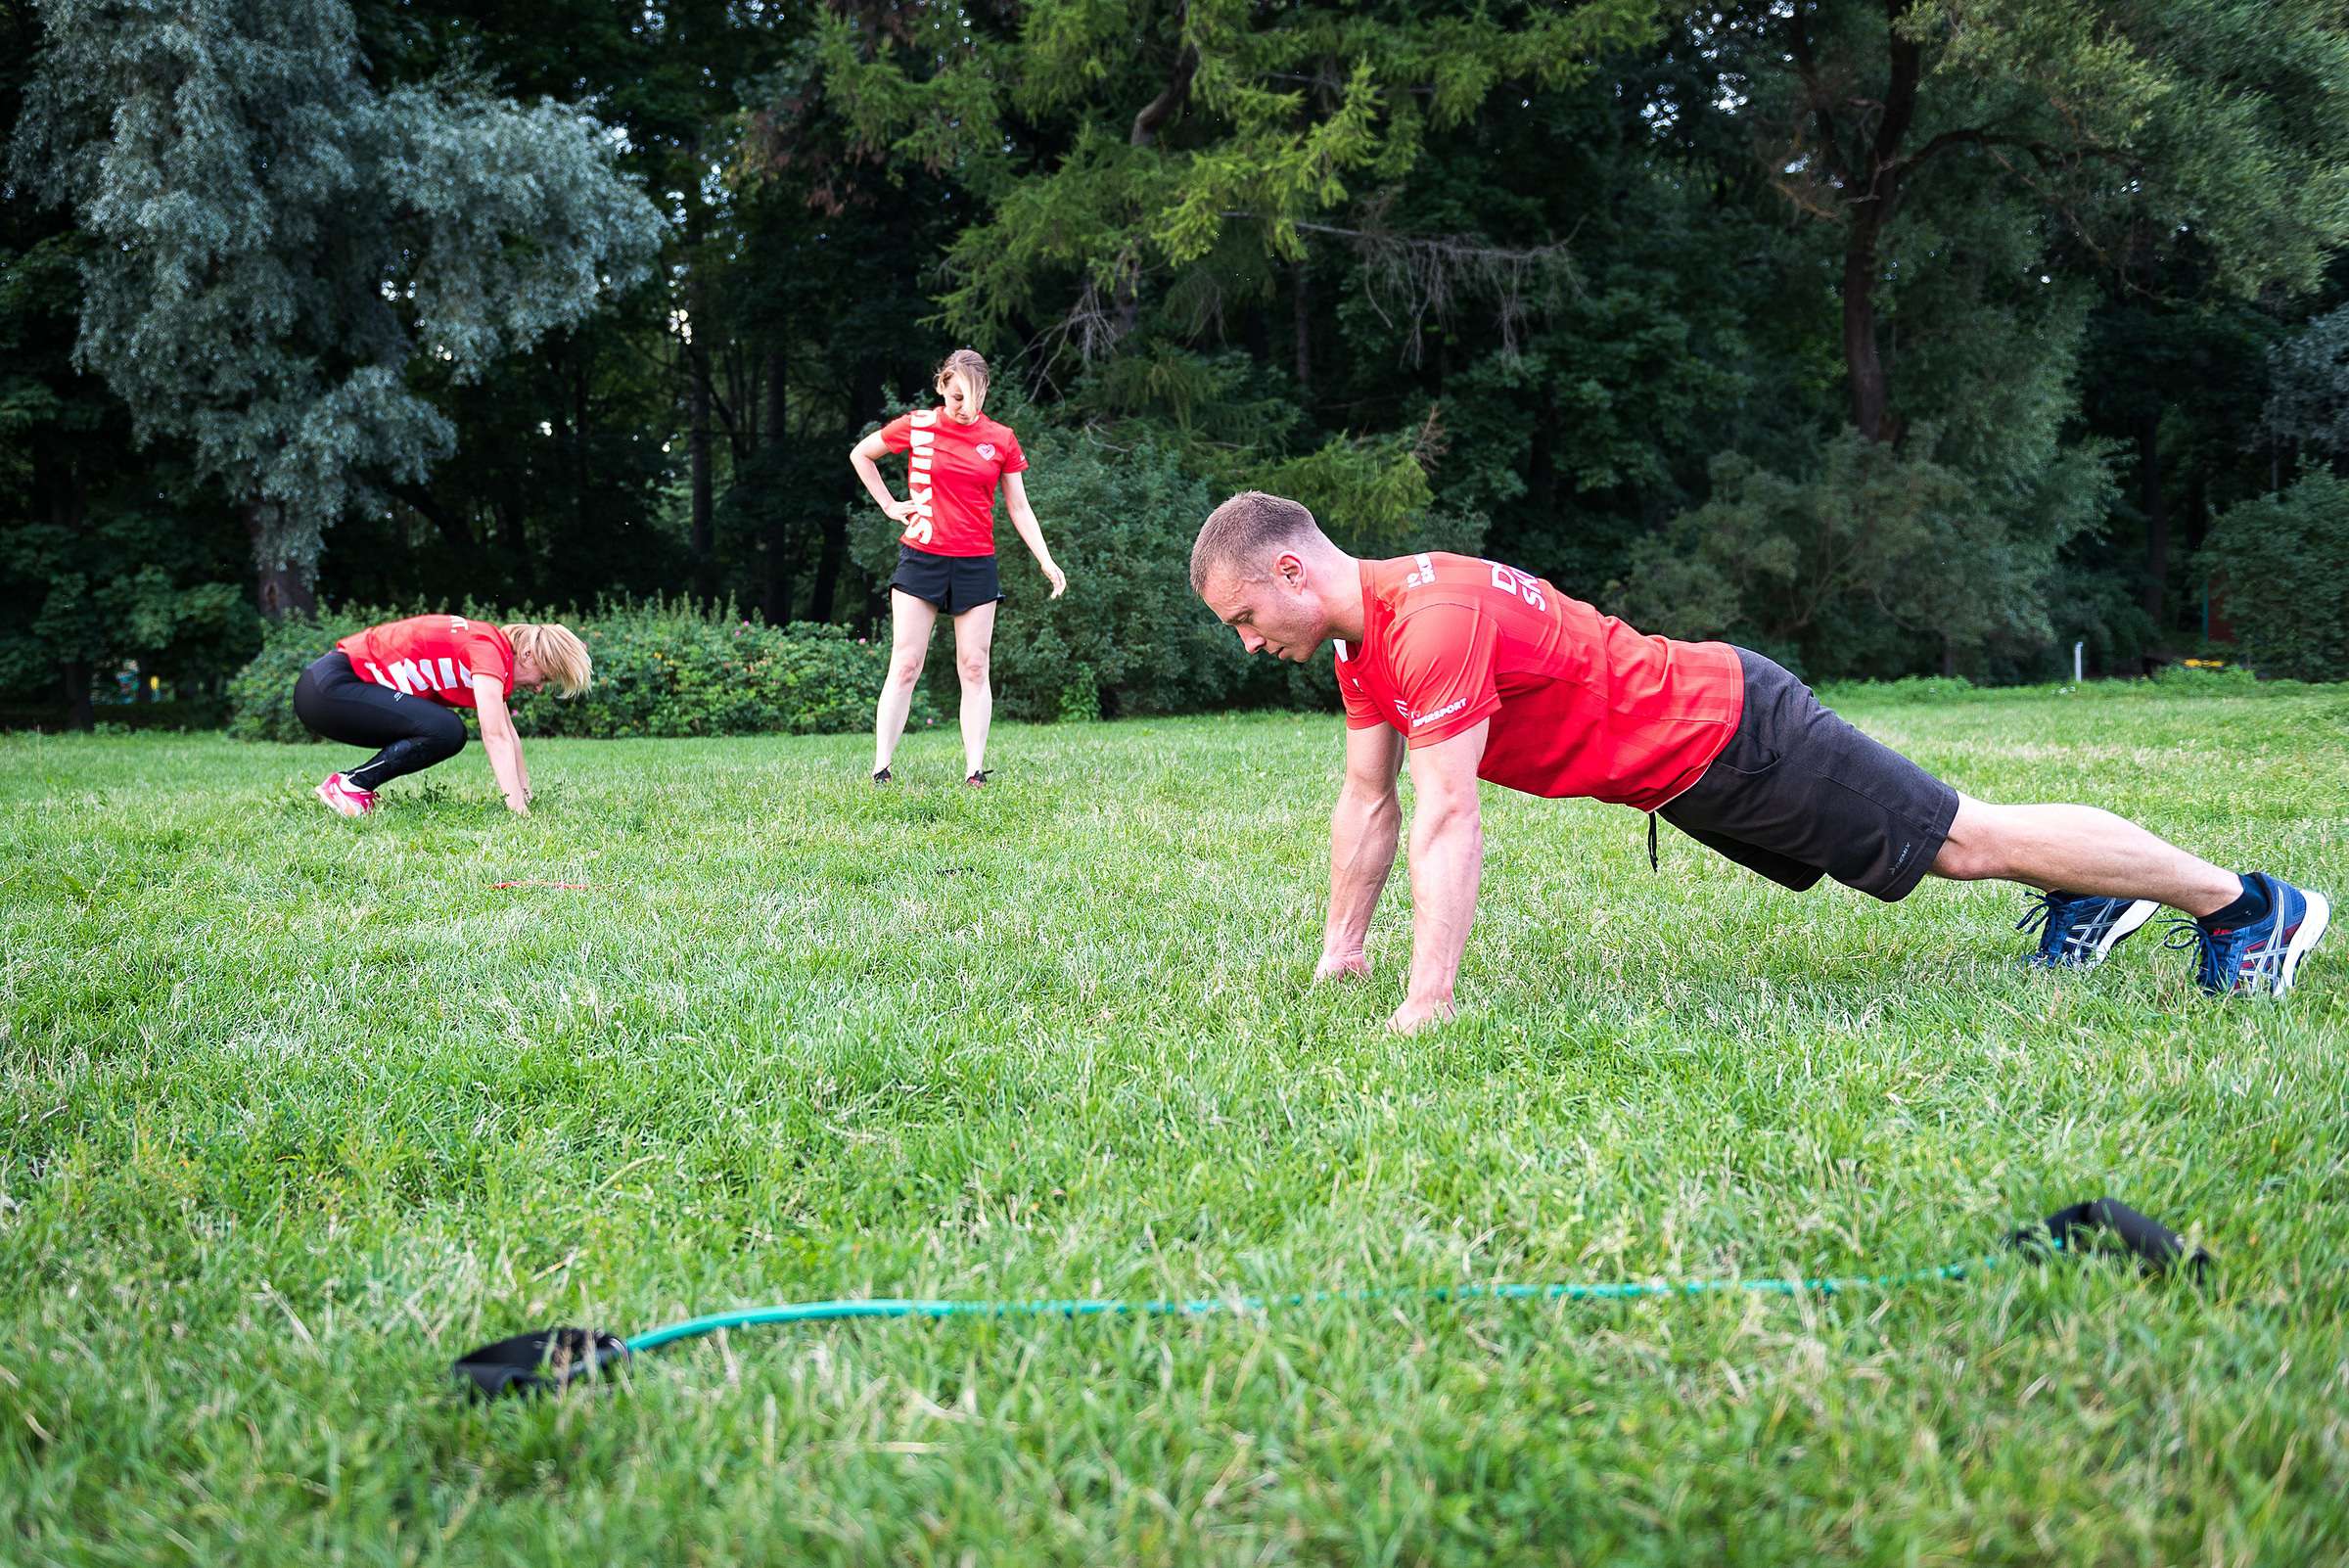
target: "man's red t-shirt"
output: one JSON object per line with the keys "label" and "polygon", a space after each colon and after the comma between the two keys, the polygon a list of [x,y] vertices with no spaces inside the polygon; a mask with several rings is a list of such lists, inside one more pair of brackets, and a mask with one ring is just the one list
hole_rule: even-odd
{"label": "man's red t-shirt", "polygon": [[477,707],[472,678],[477,674],[496,677],[508,698],[514,690],[514,654],[509,640],[497,625],[449,615],[427,615],[375,626],[341,639],[335,647],[347,656],[358,676],[406,694],[422,696],[455,708]]}
{"label": "man's red t-shirt", "polygon": [[1495,563],[1447,553],[1424,553],[1359,566],[1366,627],[1359,647],[1338,643],[1336,668],[1351,729],[1391,724],[1414,747],[1442,741],[1491,719],[1479,777],[1536,796],[1592,798],[1653,811],[1693,784],[1731,739],[1743,712],[1743,670],[1735,650],[1727,644],[1680,642],[1642,634],[1531,576]]}
{"label": "man's red t-shirt", "polygon": [[934,408],[912,411],[890,422],[879,434],[889,451],[909,453],[908,484],[916,511],[900,540],[929,554],[957,557],[985,556],[994,552],[993,497],[1001,475],[1025,472],[1028,463],[1011,429],[984,416],[963,426]]}

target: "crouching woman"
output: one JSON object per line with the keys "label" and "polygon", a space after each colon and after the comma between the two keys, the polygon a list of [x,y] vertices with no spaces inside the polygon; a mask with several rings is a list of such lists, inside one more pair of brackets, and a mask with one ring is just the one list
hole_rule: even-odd
{"label": "crouching woman", "polygon": [[328,775],[313,793],[339,815],[357,816],[373,809],[383,784],[442,762],[462,750],[468,734],[456,709],[477,709],[491,771],[510,810],[527,815],[532,788],[507,703],[515,690],[552,686],[561,697],[576,697],[591,684],[591,658],[578,636],[560,623],[489,623],[450,615],[427,615],[379,625],[346,636],[302,671],[293,691],[296,715],[323,739],[377,749],[363,764]]}

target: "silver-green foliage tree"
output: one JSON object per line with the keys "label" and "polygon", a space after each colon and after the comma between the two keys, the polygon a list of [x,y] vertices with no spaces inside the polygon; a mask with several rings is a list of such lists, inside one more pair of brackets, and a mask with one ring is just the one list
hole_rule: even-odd
{"label": "silver-green foliage tree", "polygon": [[[1790,480],[1732,453],[1716,460],[1712,499],[1633,547],[1630,576],[1610,595],[1643,628],[1690,638],[1726,637],[1760,648],[1815,679],[1907,672],[1938,663],[1951,674],[2046,647],[2055,635],[2045,587],[2066,536],[2086,526],[2092,511],[2050,495],[2016,510],[1985,505],[1972,479],[1935,459],[1936,432],[1920,427],[1902,447],[1871,441],[1849,429],[1825,445],[1817,475]],[[2050,484],[2073,483],[2074,476],[2050,467]]]}
{"label": "silver-green foliage tree", "polygon": [[2261,675],[2319,681],[2349,680],[2349,481],[2318,468],[2280,494],[2242,503],[2223,515],[2205,542],[2202,563],[2219,580],[2243,657]]}
{"label": "silver-green foliage tree", "polygon": [[660,214],[612,169],[613,147],[579,112],[552,102],[517,105],[459,78],[379,92],[367,79],[349,8],[340,0],[50,0],[43,8],[47,39],[12,152],[15,183],[73,209],[80,227],[99,240],[86,265],[77,362],[101,375],[130,407],[139,437],[177,436],[246,510],[267,612],[304,605],[323,530],[354,508],[378,505],[377,483],[418,481],[454,446],[454,429],[408,374],[420,354],[444,361],[460,380],[587,314],[600,298],[638,279],[662,233]]}
{"label": "silver-green foliage tree", "polygon": [[2349,456],[2349,305],[2311,320],[2299,334],[2270,350],[2271,393],[2262,418],[2262,429],[2271,440],[2306,446],[2337,456]]}

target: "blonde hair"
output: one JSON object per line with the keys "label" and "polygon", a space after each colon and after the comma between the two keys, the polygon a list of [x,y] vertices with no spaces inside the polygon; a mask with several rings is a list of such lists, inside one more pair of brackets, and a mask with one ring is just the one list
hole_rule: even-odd
{"label": "blonde hair", "polygon": [[1247,581],[1268,575],[1267,557],[1277,547],[1302,544],[1323,536],[1311,511],[1299,502],[1258,490],[1235,494],[1214,510],[1201,528],[1191,556],[1190,578],[1195,592],[1204,593],[1209,576],[1219,568],[1227,568]]}
{"label": "blonde hair", "polygon": [[990,369],[987,361],[977,350],[969,348],[958,348],[947,355],[938,368],[934,381],[942,384],[950,376],[958,373],[966,377],[977,399],[983,402],[990,384]]}
{"label": "blonde hair", "polygon": [[518,658],[529,657],[544,673],[558,695],[570,699],[587,690],[592,680],[592,658],[580,638],[564,624],[518,623],[501,625]]}

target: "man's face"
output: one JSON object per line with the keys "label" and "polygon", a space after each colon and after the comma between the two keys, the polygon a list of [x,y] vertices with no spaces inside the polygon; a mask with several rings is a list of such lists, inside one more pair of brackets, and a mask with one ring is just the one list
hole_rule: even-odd
{"label": "man's face", "polygon": [[1247,653],[1266,651],[1280,659],[1301,663],[1311,658],[1328,635],[1326,616],[1301,558],[1285,551],[1274,559],[1270,576],[1247,581],[1226,567],[1210,574],[1201,596],[1215,614],[1238,635]]}

